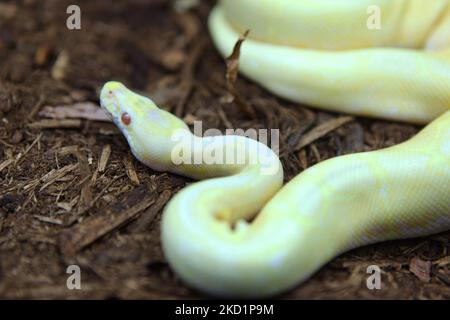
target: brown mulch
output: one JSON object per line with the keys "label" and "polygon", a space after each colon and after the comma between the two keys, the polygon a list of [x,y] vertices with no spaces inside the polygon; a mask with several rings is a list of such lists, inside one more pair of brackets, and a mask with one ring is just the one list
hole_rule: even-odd
{"label": "brown mulch", "polygon": [[[202,120],[204,128],[279,128],[281,133],[280,152],[288,181],[303,170],[325,159],[353,152],[377,149],[399,143],[414,135],[420,128],[410,125],[336,114],[315,110],[277,98],[253,83],[239,76],[233,89],[240,94],[240,99],[230,99],[230,87],[226,79],[226,64],[213,47],[206,28],[206,19],[214,1],[200,1],[186,12],[176,12],[173,6],[187,1],[142,0],[110,1],[17,0],[0,2],[0,298],[202,298],[201,294],[188,288],[172,273],[163,256],[159,240],[161,212],[170,197],[191,181],[171,174],[155,172],[134,160],[123,137],[111,123],[83,118],[44,118],[42,111],[55,106],[98,104],[98,92],[105,80],[118,80],[151,97],[162,107],[184,118],[188,123],[195,119]],[[450,299],[450,232],[425,238],[388,242],[353,250],[332,261],[305,283],[280,298],[384,298],[423,298]],[[66,29],[66,7],[75,2],[82,9],[82,30]],[[382,290],[370,290],[366,288],[367,266],[377,264],[382,272]],[[68,290],[66,268],[74,263],[82,269],[82,290]],[[242,112],[242,100],[251,112]]]}

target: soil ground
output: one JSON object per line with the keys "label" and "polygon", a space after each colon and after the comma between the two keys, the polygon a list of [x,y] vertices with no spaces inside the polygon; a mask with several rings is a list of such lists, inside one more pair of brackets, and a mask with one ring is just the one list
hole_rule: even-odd
{"label": "soil ground", "polygon": [[[191,181],[171,174],[155,172],[134,160],[122,135],[111,123],[84,119],[46,119],[41,112],[48,106],[64,106],[90,102],[97,104],[99,90],[104,82],[113,79],[150,96],[162,107],[180,115],[188,122],[202,119],[204,128],[269,128],[280,129],[280,152],[288,181],[297,174],[318,162],[340,155],[366,150],[373,150],[397,144],[414,135],[421,128],[411,125],[358,117],[342,121],[341,115],[316,110],[278,98],[240,76],[237,81],[237,90],[255,115],[251,117],[236,103],[230,100],[225,78],[226,65],[213,46],[206,28],[206,19],[214,1],[202,1],[184,13],[174,10],[174,2],[160,0],[98,1],[25,0],[21,1],[1,1],[0,7],[0,298],[138,298],[149,299],[200,298],[204,296],[188,288],[173,274],[163,256],[159,240],[161,211],[168,199]],[[330,262],[306,282],[279,298],[380,299],[401,298],[450,299],[450,232],[424,238],[388,242],[364,247],[344,254]],[[82,269],[82,290],[68,290],[66,268],[74,263]],[[66,8],[73,3],[79,4],[82,12],[81,30],[68,30]],[[377,264],[382,270],[382,290],[368,290],[366,268]],[[298,148],[305,136],[315,138]]]}

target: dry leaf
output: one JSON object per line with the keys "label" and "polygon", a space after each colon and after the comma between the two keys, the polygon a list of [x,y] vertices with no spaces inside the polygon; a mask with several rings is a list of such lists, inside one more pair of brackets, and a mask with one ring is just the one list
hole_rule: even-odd
{"label": "dry leaf", "polygon": [[61,119],[63,120],[55,119],[45,119],[31,123],[28,125],[30,128],[37,129],[45,129],[64,128],[80,128],[82,124],[81,120],[73,119]]}
{"label": "dry leaf", "polygon": [[240,36],[233,49],[232,53],[226,60],[226,64],[227,68],[226,77],[227,88],[233,99],[229,102],[235,101],[242,111],[252,118],[256,118],[256,114],[252,107],[248,104],[238,91],[235,86],[237,80],[239,68],[239,64],[240,52],[242,44],[246,39],[249,33],[248,29],[244,34]]}
{"label": "dry leaf", "polygon": [[249,33],[248,29],[244,34],[240,36],[240,37],[236,43],[231,54],[226,60],[227,71],[226,74],[227,83],[228,85],[232,85],[234,87],[235,82],[236,82],[238,74],[239,60],[240,56],[240,52],[242,44],[246,39]]}

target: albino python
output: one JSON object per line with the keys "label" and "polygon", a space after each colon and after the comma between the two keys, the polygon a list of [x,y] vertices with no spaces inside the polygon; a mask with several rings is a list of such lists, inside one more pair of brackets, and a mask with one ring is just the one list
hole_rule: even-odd
{"label": "albino python", "polygon": [[[118,82],[106,82],[101,92],[101,104],[125,136],[134,155],[142,162],[157,171],[168,171],[197,179],[212,178],[188,186],[173,197],[164,210],[162,222],[162,246],[170,266],[188,285],[211,294],[226,297],[266,297],[280,293],[299,284],[338,254],[356,247],[380,241],[429,235],[450,229],[450,50],[450,1],[396,0],[223,0],[211,13],[209,24],[214,41],[223,55],[228,55],[243,29],[251,29],[251,37],[242,45],[240,67],[244,74],[280,96],[331,110],[416,123],[431,123],[411,140],[387,149],[337,157],[320,163],[304,171],[283,187],[283,170],[277,155],[264,144],[242,136],[195,137],[182,120],[159,108],[149,99],[132,92]],[[382,29],[374,31],[366,28],[367,6],[377,3],[382,9]],[[221,154],[241,157],[241,161],[215,163],[206,156]]]}

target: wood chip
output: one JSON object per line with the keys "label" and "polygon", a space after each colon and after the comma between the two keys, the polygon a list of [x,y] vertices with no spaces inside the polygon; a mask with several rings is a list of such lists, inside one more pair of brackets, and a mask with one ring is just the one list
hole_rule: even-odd
{"label": "wood chip", "polygon": [[195,116],[189,113],[188,115],[187,113],[183,119],[183,123],[184,122],[188,125],[194,125],[195,120],[196,121],[199,121],[199,119]]}
{"label": "wood chip", "polygon": [[[74,171],[78,168],[78,164],[70,164],[56,170],[54,169],[52,170],[41,178],[39,182],[43,182],[45,184],[40,188],[39,192],[43,190],[52,184],[59,179],[63,177],[70,172]],[[31,188],[26,186],[25,189],[28,189]]]}
{"label": "wood chip", "polygon": [[69,59],[69,54],[66,50],[62,50],[64,51],[61,51],[56,60],[55,63],[52,68],[51,73],[53,79],[58,80],[62,80],[64,79],[66,75],[66,71],[69,63],[70,57]]}
{"label": "wood chip", "polygon": [[[78,207],[84,209],[82,210],[78,210],[75,215],[74,213],[72,216],[67,216],[67,217],[64,222],[65,227],[66,226],[70,226],[82,217],[87,211],[93,207],[93,206],[103,195],[115,181],[125,176],[125,174],[121,174],[123,175],[116,176],[112,179],[109,182],[95,197],[88,206]],[[77,198],[73,199],[74,203],[71,203],[72,207],[73,206],[80,201],[78,196]],[[91,186],[93,182],[91,180]]]}
{"label": "wood chip", "polygon": [[294,147],[293,151],[298,151],[308,145],[340,127],[345,124],[349,122],[354,120],[354,118],[350,116],[342,116],[344,117],[339,117],[325,122],[318,126],[314,128],[307,133],[299,140],[298,144]]}
{"label": "wood chip", "polygon": [[88,160],[85,154],[79,150],[76,153],[78,161],[80,173],[80,178],[82,182],[81,186],[80,197],[78,203],[77,212],[85,212],[85,210],[91,206],[92,200],[91,182],[90,177],[91,177],[91,173]]}
{"label": "wood chip", "polygon": [[41,66],[42,66],[48,62],[51,50],[51,46],[49,44],[46,44],[39,46],[35,53],[34,62],[35,60],[36,65]]}
{"label": "wood chip", "polygon": [[432,265],[430,261],[424,261],[417,257],[414,257],[411,261],[409,266],[409,270],[420,280],[424,282],[429,282],[431,278],[431,265]]}
{"label": "wood chip", "polygon": [[82,120],[70,119],[63,120],[55,119],[46,119],[38,121],[28,124],[29,127],[35,129],[45,129],[64,128],[81,128],[82,124]]}
{"label": "wood chip", "polygon": [[95,215],[88,218],[82,222],[62,232],[59,237],[59,241],[61,250],[65,255],[72,255],[112,231],[118,228],[135,217],[144,210],[154,203],[154,195],[148,193],[145,187],[139,187],[128,194],[124,200],[120,200],[112,205],[102,209]]}
{"label": "wood chip", "polygon": [[62,209],[67,212],[70,212],[72,208],[72,207],[71,203],[65,202],[57,202],[56,205],[57,207]]}
{"label": "wood chip", "polygon": [[307,157],[306,152],[303,148],[299,153],[298,156],[301,168],[304,170],[308,168],[308,161]]}
{"label": "wood chip", "polygon": [[14,163],[14,160],[10,159],[8,159],[0,163],[0,172],[4,170],[6,168],[11,164]]}
{"label": "wood chip", "polygon": [[69,155],[69,154],[76,155],[77,151],[78,153],[79,146],[77,145],[70,145],[72,146],[67,146],[63,147],[58,150],[58,154],[62,156]]}
{"label": "wood chip", "polygon": [[107,165],[111,152],[111,145],[108,144],[103,147],[99,161],[98,166],[98,172],[102,173],[103,172],[105,171]]}
{"label": "wood chip", "polygon": [[450,256],[445,256],[447,257],[444,257],[438,260],[433,262],[433,264],[437,265],[439,267],[444,267],[448,265],[450,265]]}
{"label": "wood chip", "polygon": [[134,167],[133,163],[133,159],[129,156],[123,160],[123,162],[125,166],[127,175],[130,179],[133,184],[135,185],[139,185],[140,183],[139,179]]}
{"label": "wood chip", "polygon": [[53,224],[60,225],[62,225],[62,221],[61,220],[48,217],[40,215],[34,215],[35,218],[42,222]]}

